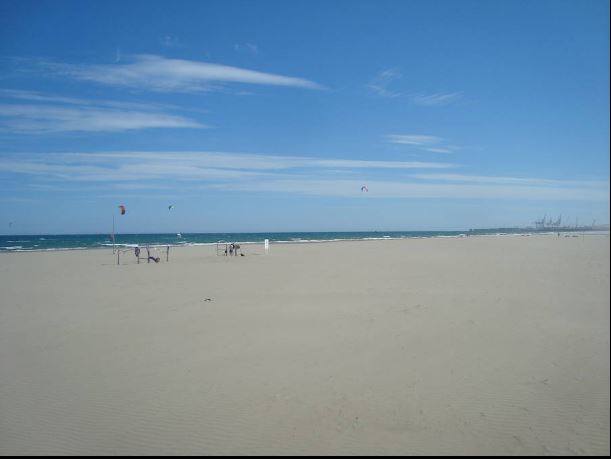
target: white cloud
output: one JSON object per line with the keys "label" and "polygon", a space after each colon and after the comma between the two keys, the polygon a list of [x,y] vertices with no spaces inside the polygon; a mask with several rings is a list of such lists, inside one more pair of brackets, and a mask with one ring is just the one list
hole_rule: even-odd
{"label": "white cloud", "polygon": [[0,97],[7,98],[47,103],[71,104],[76,105],[88,105],[92,102],[83,99],[44,94],[36,91],[31,91],[8,89],[0,89]]}
{"label": "white cloud", "polygon": [[168,48],[179,48],[183,47],[182,43],[180,41],[176,36],[170,34],[166,34],[160,38],[160,42],[163,47]]}
{"label": "white cloud", "polygon": [[437,153],[450,153],[454,152],[449,148],[445,147],[438,147],[436,148],[426,148],[425,150],[430,152]]}
{"label": "white cloud", "polygon": [[206,126],[198,122],[184,117],[162,113],[86,106],[66,106],[31,104],[0,104],[0,129],[7,131],[19,133],[87,132],[112,132],[138,129],[159,128],[205,128]]}
{"label": "white cloud", "polygon": [[[0,89],[0,98],[23,100],[32,101],[38,103],[42,103],[66,105],[79,105],[105,107],[135,110],[153,111],[179,109],[182,108],[175,105],[167,104],[130,102],[100,99],[86,99],[61,96],[33,91],[6,89]],[[189,110],[202,112],[204,110],[199,109],[195,110]]]}
{"label": "white cloud", "polygon": [[366,86],[378,96],[393,98],[401,96],[401,93],[391,89],[394,83],[402,78],[401,73],[393,69],[387,69],[378,73],[374,79]]}
{"label": "white cloud", "polygon": [[[171,190],[182,194],[205,188],[242,192],[293,193],[306,195],[369,198],[504,199],[586,201],[609,201],[609,182],[598,180],[586,181],[484,176],[473,176],[451,173],[421,173],[405,176],[405,172],[416,169],[431,170],[453,168],[452,164],[437,162],[416,162],[359,160],[212,152],[137,152],[124,152],[29,154],[15,154],[0,158],[0,175],[13,174],[29,177],[24,183],[60,185],[75,190],[97,190],[101,185],[124,190]],[[336,171],[347,171],[353,176],[337,178]],[[363,182],[368,185],[369,193],[358,193]]]}
{"label": "white cloud", "polygon": [[386,137],[388,142],[398,144],[422,146],[437,144],[442,142],[443,138],[427,135],[417,135],[413,134],[403,135],[394,134],[392,135],[387,135]]}
{"label": "white cloud", "polygon": [[423,94],[422,93],[413,95],[411,97],[412,102],[418,105],[425,106],[441,106],[448,105],[462,99],[463,95],[461,92],[455,92],[451,93],[445,93]]}
{"label": "white cloud", "polygon": [[455,174],[428,174],[413,174],[411,177],[423,180],[429,180],[449,182],[463,182],[474,183],[497,184],[509,184],[539,186],[586,187],[590,188],[595,187],[603,188],[609,186],[609,182],[598,180],[560,180],[537,178],[514,177],[498,176],[486,176]]}
{"label": "white cloud", "polygon": [[452,145],[448,145],[443,138],[429,135],[407,134],[394,134],[385,136],[386,142],[397,144],[411,146],[423,151],[434,153],[440,153],[447,154],[452,153],[460,147]]}
{"label": "white cloud", "polygon": [[392,98],[404,97],[411,101],[413,104],[423,106],[445,106],[457,102],[463,98],[463,92],[459,92],[419,93],[405,94],[396,89],[398,83],[404,76],[396,69],[390,68],[379,72],[367,85],[370,90],[376,94],[383,97]]}
{"label": "white cloud", "polygon": [[446,184],[418,183],[391,181],[367,181],[369,192],[365,194],[359,194],[354,190],[359,190],[363,182],[351,180],[315,180],[282,179],[278,180],[269,180],[247,181],[232,183],[214,184],[210,187],[227,190],[257,192],[295,193],[310,195],[346,197],[379,198],[436,198],[459,199],[505,199],[589,201],[604,201],[609,199],[608,189],[586,187],[576,188],[559,186],[549,187],[525,186]]}
{"label": "white cloud", "polygon": [[67,161],[130,161],[176,163],[192,165],[196,167],[207,167],[229,169],[258,170],[309,169],[393,169],[397,170],[414,169],[444,169],[456,167],[452,164],[439,162],[393,161],[361,160],[339,159],[323,159],[310,157],[288,156],[277,156],[254,154],[200,151],[202,152],[114,152],[61,154],[57,157]]}
{"label": "white cloud", "polygon": [[81,65],[46,63],[47,69],[76,79],[114,86],[120,86],[164,92],[194,92],[214,90],[227,83],[234,83],[277,86],[296,87],[310,89],[323,89],[322,85],[306,79],[262,72],[224,65],[197,61],[177,59],[170,59],[154,55],[136,55],[131,62],[100,65]]}
{"label": "white cloud", "polygon": [[258,54],[259,50],[257,45],[250,43],[246,43],[244,44],[235,44],[234,46],[234,50],[238,52],[240,52],[244,51],[250,53],[254,55]]}
{"label": "white cloud", "polygon": [[124,182],[160,180],[192,180],[196,179],[217,180],[237,179],[243,177],[252,177],[258,175],[256,172],[198,167],[191,165],[174,164],[167,162],[144,162],[124,164],[118,163],[99,163],[92,165],[85,165],[74,162],[27,161],[0,160],[0,171],[37,176],[48,179],[59,179],[63,181],[90,182]]}
{"label": "white cloud", "polygon": [[27,104],[9,103],[0,103],[0,130],[16,133],[89,132],[112,132],[152,128],[206,128],[207,126],[192,119],[164,112],[178,108],[170,105],[150,104],[96,99],[92,100],[48,94],[32,91],[0,89],[0,98],[32,102]]}
{"label": "white cloud", "polygon": [[6,158],[0,158],[0,172],[29,175],[38,179],[80,182],[114,182],[155,181],[166,184],[172,181],[184,181],[203,180],[215,182],[232,182],[250,179],[315,176],[322,175],[329,170],[357,171],[362,170],[401,170],[450,168],[452,164],[440,163],[351,160],[331,159],[327,160],[305,157],[289,157],[246,154],[211,152],[105,152],[103,153],[62,153],[39,155],[12,155]]}

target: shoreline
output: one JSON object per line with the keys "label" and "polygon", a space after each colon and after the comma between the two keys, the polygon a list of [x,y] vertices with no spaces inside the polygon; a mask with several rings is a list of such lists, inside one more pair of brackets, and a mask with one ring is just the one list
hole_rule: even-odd
{"label": "shoreline", "polygon": [[[518,237],[551,236],[558,234],[569,236],[610,236],[610,230],[589,230],[581,231],[542,231],[506,233],[488,233],[470,234],[466,232],[458,234],[446,235],[441,234],[426,236],[404,236],[396,237],[390,236],[353,238],[315,239],[303,239],[270,241],[270,245],[316,244],[340,242],[392,241],[405,240],[458,238],[497,237]],[[212,242],[192,242],[168,244],[164,243],[143,244],[129,243],[116,243],[114,247],[122,250],[148,246],[152,248],[168,247],[172,248],[210,246],[214,246],[219,243],[229,243],[233,242],[244,245],[262,245],[264,241],[224,241]],[[65,247],[36,249],[31,247],[25,249],[20,246],[14,246],[0,247],[0,254],[7,253],[50,252],[76,251],[95,250],[95,251],[112,249],[114,244],[105,243],[97,247]],[[197,234],[211,234],[209,233],[193,233]],[[97,236],[95,235],[82,235],[86,236]],[[153,235],[158,233],[149,233]]]}

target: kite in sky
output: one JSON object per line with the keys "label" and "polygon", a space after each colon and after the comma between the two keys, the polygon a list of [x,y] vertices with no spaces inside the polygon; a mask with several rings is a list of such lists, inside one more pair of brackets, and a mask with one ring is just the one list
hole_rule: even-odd
{"label": "kite in sky", "polygon": [[368,192],[368,189],[366,185],[364,185],[361,187],[361,191],[364,192]]}
{"label": "kite in sky", "polygon": [[124,205],[119,205],[120,213],[121,215],[125,215],[126,211],[126,209]]}

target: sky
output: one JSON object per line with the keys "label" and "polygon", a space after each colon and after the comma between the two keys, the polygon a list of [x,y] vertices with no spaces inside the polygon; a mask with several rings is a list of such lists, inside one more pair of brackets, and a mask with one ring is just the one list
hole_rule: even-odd
{"label": "sky", "polygon": [[[120,232],[217,232],[443,230],[530,225],[544,215],[563,216],[565,223],[609,223],[609,2],[600,0],[550,1],[383,1],[60,1],[0,0],[0,234],[108,233],[114,215]],[[121,217],[117,206],[126,205],[127,213]]]}

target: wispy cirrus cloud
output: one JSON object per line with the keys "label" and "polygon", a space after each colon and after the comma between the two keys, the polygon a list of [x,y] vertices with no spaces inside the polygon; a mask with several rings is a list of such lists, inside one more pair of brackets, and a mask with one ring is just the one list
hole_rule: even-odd
{"label": "wispy cirrus cloud", "polygon": [[226,169],[259,170],[320,169],[391,169],[398,170],[421,169],[447,169],[457,167],[453,164],[442,162],[396,161],[363,160],[343,159],[324,159],[311,157],[291,156],[280,156],[226,152],[209,152],[205,151],[193,152],[137,152],[74,153],[55,154],[58,159],[63,158],[67,161],[79,160],[93,162],[102,161],[145,161],[178,162],[204,168],[208,167]]}
{"label": "wispy cirrus cloud", "polygon": [[451,153],[454,151],[449,147],[428,147],[430,148],[425,148],[425,150],[430,152],[437,153]]}
{"label": "wispy cirrus cloud", "polygon": [[150,111],[164,111],[178,110],[203,113],[208,113],[206,109],[180,106],[166,103],[156,103],[150,102],[144,103],[129,101],[122,101],[103,99],[87,99],[72,97],[61,96],[54,94],[48,94],[36,91],[25,90],[7,89],[2,88],[0,91],[0,99],[8,99],[25,100],[30,102],[45,103],[53,103],[67,105],[77,105],[103,107],[107,107],[119,109]]}
{"label": "wispy cirrus cloud", "polygon": [[[158,190],[185,193],[200,189],[209,189],[237,192],[289,193],[306,195],[360,198],[437,198],[460,199],[507,199],[581,201],[609,201],[609,182],[602,180],[582,181],[539,178],[500,177],[434,172],[411,172],[415,170],[451,169],[455,166],[449,163],[335,159],[323,159],[311,157],[214,152],[164,152],[128,151],[120,152],[31,154],[8,155],[0,159],[0,177],[10,177],[15,183],[38,186],[50,184],[73,190],[95,190],[102,186],[123,190]],[[367,183],[369,193],[359,193],[362,183]],[[340,180],[336,171],[347,171]],[[21,181],[14,177],[25,177]]]}
{"label": "wispy cirrus cloud", "polygon": [[325,89],[322,85],[304,78],[293,77],[207,62],[178,59],[171,59],[155,55],[134,55],[130,61],[111,64],[83,65],[47,62],[43,64],[48,70],[74,79],[112,86],[127,87],[160,92],[199,92],[219,89],[226,84],[244,84],[291,87],[310,89]]}
{"label": "wispy cirrus cloud", "polygon": [[379,72],[371,81],[367,86],[369,89],[377,95],[384,97],[393,98],[401,96],[402,94],[393,88],[396,82],[402,78],[401,73],[395,69],[386,69]]}
{"label": "wispy cirrus cloud", "polygon": [[413,103],[417,105],[424,106],[443,106],[451,104],[457,102],[463,98],[463,92],[453,92],[451,93],[439,93],[427,94],[423,93],[411,95],[410,98]]}
{"label": "wispy cirrus cloud", "polygon": [[24,101],[29,103],[0,103],[0,130],[13,133],[41,134],[63,132],[115,132],[139,129],[162,128],[206,128],[207,126],[192,119],[164,112],[165,107],[160,105],[102,100],[91,100],[53,95],[32,91],[0,89],[0,98]]}
{"label": "wispy cirrus cloud", "polygon": [[560,184],[553,186],[512,185],[494,184],[485,185],[473,184],[424,183],[388,180],[389,181],[372,180],[366,181],[369,191],[366,195],[354,193],[360,188],[362,182],[353,180],[279,179],[212,184],[211,188],[247,192],[262,192],[295,193],[307,195],[346,197],[375,198],[436,198],[459,199],[507,199],[574,201],[609,201],[609,191],[599,187],[567,187]]}
{"label": "wispy cirrus cloud", "polygon": [[84,99],[46,94],[34,91],[7,89],[0,89],[0,98],[6,98],[31,101],[35,102],[80,105],[90,105],[91,102]]}
{"label": "wispy cirrus cloud", "polygon": [[184,46],[177,36],[170,34],[165,34],[159,40],[161,45],[166,48],[180,48]]}
{"label": "wispy cirrus cloud", "polygon": [[443,139],[439,137],[427,135],[409,134],[394,134],[390,135],[385,136],[389,142],[397,144],[414,145],[419,146],[439,144]]}
{"label": "wispy cirrus cloud", "polygon": [[257,45],[252,43],[246,43],[242,44],[235,44],[233,49],[237,52],[246,52],[251,54],[256,55],[259,53],[259,49]]}
{"label": "wispy cirrus cloud", "polygon": [[457,102],[463,98],[463,92],[442,92],[428,93],[424,92],[412,93],[406,93],[398,88],[398,84],[403,78],[402,72],[394,68],[389,68],[379,72],[375,76],[366,86],[370,91],[379,96],[387,98],[401,98],[401,100],[407,100],[416,105],[423,106],[444,106]]}
{"label": "wispy cirrus cloud", "polygon": [[393,134],[385,136],[386,141],[390,143],[411,146],[426,151],[434,153],[452,153],[459,148],[453,145],[448,145],[444,139],[436,136],[415,134]]}
{"label": "wispy cirrus cloud", "polygon": [[39,134],[65,132],[114,132],[140,129],[163,128],[204,128],[208,126],[184,117],[162,113],[114,109],[99,107],[65,107],[30,104],[0,104],[0,130],[16,133],[35,133]]}
{"label": "wispy cirrus cloud", "polygon": [[5,158],[0,158],[0,173],[18,174],[44,180],[57,180],[77,182],[137,182],[141,184],[151,181],[167,184],[171,181],[184,181],[205,180],[213,183],[250,179],[321,175],[330,170],[342,170],[355,173],[365,170],[392,170],[441,169],[453,168],[453,164],[426,162],[377,161],[336,159],[321,159],[309,157],[283,156],[214,152],[101,152],[96,153],[54,153],[42,155],[10,155]]}
{"label": "wispy cirrus cloud", "polygon": [[492,176],[483,176],[479,175],[426,173],[427,174],[413,174],[410,176],[422,180],[433,181],[475,183],[494,184],[524,185],[541,186],[585,187],[592,188],[604,188],[609,186],[609,182],[602,180],[564,180],[522,177]]}

